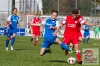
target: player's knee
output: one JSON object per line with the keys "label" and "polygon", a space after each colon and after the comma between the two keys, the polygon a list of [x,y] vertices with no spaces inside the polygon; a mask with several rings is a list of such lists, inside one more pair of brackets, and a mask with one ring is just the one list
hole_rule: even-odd
{"label": "player's knee", "polygon": [[80,50],[76,50],[76,53],[80,53],[81,51]]}
{"label": "player's knee", "polygon": [[61,42],[57,37],[55,40],[55,43],[60,44],[61,44]]}
{"label": "player's knee", "polygon": [[75,50],[79,50],[79,45],[77,44],[73,45],[75,46]]}
{"label": "player's knee", "polygon": [[36,41],[38,41],[38,38],[36,38]]}
{"label": "player's knee", "polygon": [[16,37],[16,33],[15,35],[14,33],[12,37]]}

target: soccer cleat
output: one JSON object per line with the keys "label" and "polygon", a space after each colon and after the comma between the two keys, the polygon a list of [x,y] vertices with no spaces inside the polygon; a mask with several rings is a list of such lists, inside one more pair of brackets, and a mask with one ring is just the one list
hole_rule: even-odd
{"label": "soccer cleat", "polygon": [[69,52],[68,50],[69,53],[73,53],[73,51],[71,47]]}
{"label": "soccer cleat", "polygon": [[6,51],[8,51],[8,47],[6,47]]}
{"label": "soccer cleat", "polygon": [[47,48],[44,53],[43,55],[47,54],[45,53],[50,53],[51,55],[51,49],[49,48]]}
{"label": "soccer cleat", "polygon": [[13,50],[13,46],[11,46],[11,50]]}
{"label": "soccer cleat", "polygon": [[78,61],[78,64],[82,64],[82,61]]}
{"label": "soccer cleat", "polygon": [[33,38],[31,38],[30,40],[32,43],[33,39]]}
{"label": "soccer cleat", "polygon": [[49,54],[50,53],[51,55],[51,48],[47,48]]}

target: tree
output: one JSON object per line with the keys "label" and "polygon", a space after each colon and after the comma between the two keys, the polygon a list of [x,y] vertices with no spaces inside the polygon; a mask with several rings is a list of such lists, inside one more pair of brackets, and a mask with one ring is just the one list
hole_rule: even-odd
{"label": "tree", "polygon": [[78,1],[78,7],[81,11],[81,15],[88,16],[89,16],[91,11],[92,3],[90,0],[85,0],[81,1]]}

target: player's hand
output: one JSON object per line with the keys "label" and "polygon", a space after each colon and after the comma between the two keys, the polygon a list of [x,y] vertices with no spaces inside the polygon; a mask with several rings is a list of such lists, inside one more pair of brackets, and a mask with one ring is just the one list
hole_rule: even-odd
{"label": "player's hand", "polygon": [[7,24],[9,25],[13,24],[12,23],[8,21]]}
{"label": "player's hand", "polygon": [[52,34],[55,36],[58,34],[55,32]]}
{"label": "player's hand", "polygon": [[9,22],[10,25],[13,23]]}
{"label": "player's hand", "polygon": [[28,26],[31,26],[31,22],[28,22]]}
{"label": "player's hand", "polygon": [[17,25],[20,27],[20,24]]}
{"label": "player's hand", "polygon": [[50,29],[53,29],[53,26],[50,26]]}

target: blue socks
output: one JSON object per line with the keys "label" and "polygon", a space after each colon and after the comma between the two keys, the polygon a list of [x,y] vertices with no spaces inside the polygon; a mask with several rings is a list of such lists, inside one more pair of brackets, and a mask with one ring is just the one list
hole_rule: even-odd
{"label": "blue socks", "polygon": [[60,46],[64,49],[70,51],[70,49],[66,44],[62,42]]}
{"label": "blue socks", "polygon": [[8,47],[9,41],[10,40],[6,39],[6,47]]}
{"label": "blue socks", "polygon": [[15,37],[12,37],[11,44],[12,47],[15,41]]}

